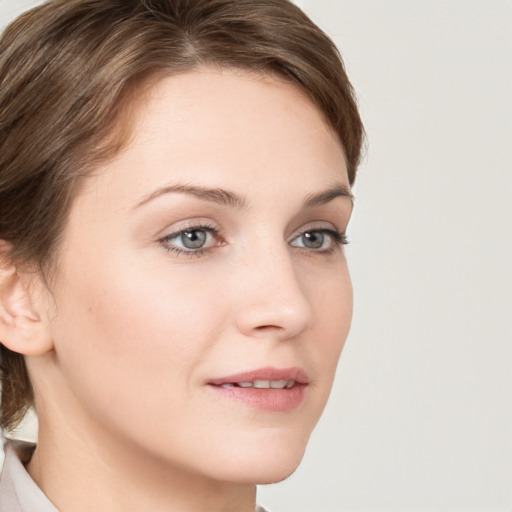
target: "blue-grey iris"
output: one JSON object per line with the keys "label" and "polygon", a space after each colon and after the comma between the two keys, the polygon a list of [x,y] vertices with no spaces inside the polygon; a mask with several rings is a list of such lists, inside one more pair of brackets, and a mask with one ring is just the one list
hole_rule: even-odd
{"label": "blue-grey iris", "polygon": [[204,244],[206,240],[207,236],[207,232],[200,230],[194,230],[190,231],[186,231],[182,232],[181,237],[181,241],[184,247],[188,249],[194,249],[201,248]]}
{"label": "blue-grey iris", "polygon": [[323,233],[316,231],[312,232],[307,232],[302,235],[302,240],[304,247],[315,249],[321,248],[323,246],[325,237]]}

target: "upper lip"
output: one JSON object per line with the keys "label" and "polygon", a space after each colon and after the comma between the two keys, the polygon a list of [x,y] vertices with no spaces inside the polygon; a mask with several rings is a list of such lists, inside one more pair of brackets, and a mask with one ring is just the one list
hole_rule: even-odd
{"label": "upper lip", "polygon": [[306,372],[301,368],[297,367],[285,368],[266,367],[213,379],[209,380],[207,384],[216,385],[244,382],[253,382],[259,380],[271,381],[292,380],[299,384],[308,384],[309,378]]}

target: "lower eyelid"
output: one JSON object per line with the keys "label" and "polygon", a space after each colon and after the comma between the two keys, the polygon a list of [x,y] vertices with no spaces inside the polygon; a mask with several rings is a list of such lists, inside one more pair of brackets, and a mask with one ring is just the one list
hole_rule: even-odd
{"label": "lower eyelid", "polygon": [[192,250],[184,249],[177,247],[164,245],[164,249],[169,252],[172,253],[176,254],[176,256],[179,256],[192,257],[190,258],[203,256],[207,251],[208,253],[208,249],[204,249]]}

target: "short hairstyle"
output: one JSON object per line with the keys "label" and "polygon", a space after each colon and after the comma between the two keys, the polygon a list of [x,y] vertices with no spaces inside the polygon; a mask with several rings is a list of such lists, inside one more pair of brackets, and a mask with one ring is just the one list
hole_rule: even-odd
{"label": "short hairstyle", "polygon": [[[287,0],[52,0],[25,13],[8,26],[0,41],[0,238],[10,242],[9,258],[20,265],[31,264],[44,275],[55,266],[53,260],[67,214],[81,178],[112,157],[127,143],[131,128],[129,108],[143,84],[150,80],[207,66],[234,68],[276,75],[300,87],[318,108],[342,144],[347,162],[349,182],[353,184],[360,157],[364,132],[352,88],[335,45],[299,8]],[[33,392],[23,356],[0,345],[1,385],[0,426],[7,431],[15,428],[33,402]]]}

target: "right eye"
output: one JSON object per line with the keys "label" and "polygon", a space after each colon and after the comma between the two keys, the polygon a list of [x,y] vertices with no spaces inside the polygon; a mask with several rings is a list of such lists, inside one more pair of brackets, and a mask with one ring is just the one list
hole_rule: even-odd
{"label": "right eye", "polygon": [[172,233],[159,240],[167,250],[191,255],[199,255],[213,247],[221,245],[220,238],[216,229],[211,226],[203,225],[205,226],[191,226]]}
{"label": "right eye", "polygon": [[178,235],[168,241],[185,248],[188,249],[197,249],[202,248],[205,244],[207,240],[209,233],[204,230],[189,230],[185,231],[181,231]]}

